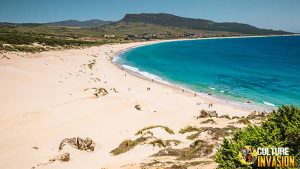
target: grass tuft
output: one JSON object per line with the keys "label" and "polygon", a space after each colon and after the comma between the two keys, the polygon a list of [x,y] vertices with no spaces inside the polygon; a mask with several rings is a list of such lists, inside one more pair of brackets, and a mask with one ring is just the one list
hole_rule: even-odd
{"label": "grass tuft", "polygon": [[193,140],[195,139],[198,138],[198,136],[199,136],[201,132],[197,132],[197,133],[192,134],[186,137],[188,138],[186,139]]}
{"label": "grass tuft", "polygon": [[112,153],[114,155],[118,155],[126,152],[132,149],[139,144],[141,144],[147,141],[148,137],[140,137],[133,141],[129,139],[125,140],[121,143],[120,143],[118,147],[114,149],[109,153]]}
{"label": "grass tuft", "polygon": [[200,130],[201,129],[191,126],[187,126],[187,127],[180,129],[179,133],[182,134],[190,132],[194,132],[195,131],[199,132]]}
{"label": "grass tuft", "polygon": [[174,149],[170,148],[170,147],[159,151],[159,152],[153,155],[154,157],[163,156],[177,156],[178,158],[178,160],[190,160],[192,159],[206,156],[212,153],[213,151],[214,145],[212,144],[208,144],[207,142],[200,140],[196,140],[188,147],[181,149]]}
{"label": "grass tuft", "polygon": [[206,120],[201,122],[200,124],[209,124],[207,123],[214,124],[218,124],[212,119],[208,119]]}
{"label": "grass tuft", "polygon": [[220,118],[225,118],[231,120],[230,116],[226,114],[227,115],[222,115],[218,117]]}
{"label": "grass tuft", "polygon": [[187,135],[187,139],[193,140],[197,138],[200,134],[200,133],[205,132],[207,131],[212,137],[212,139],[217,140],[220,138],[224,138],[228,136],[234,132],[235,131],[239,129],[239,128],[236,127],[231,125],[229,125],[224,128],[220,128],[206,127],[202,127],[198,128],[190,126],[188,126],[180,130],[179,133],[183,134],[189,132],[196,132],[192,134],[188,136]]}
{"label": "grass tuft", "polygon": [[136,141],[128,140],[124,140],[118,147],[110,152],[111,153],[114,155],[118,155],[126,152],[134,148],[137,144],[137,142]]}
{"label": "grass tuft", "polygon": [[242,118],[238,120],[237,123],[247,125],[251,124],[251,123],[248,119],[244,118]]}
{"label": "grass tuft", "polygon": [[160,128],[164,129],[167,133],[171,134],[175,134],[173,130],[168,127],[160,125],[152,125],[154,126],[149,126],[142,129],[138,131],[135,135],[139,135],[144,133],[145,132],[155,128]]}

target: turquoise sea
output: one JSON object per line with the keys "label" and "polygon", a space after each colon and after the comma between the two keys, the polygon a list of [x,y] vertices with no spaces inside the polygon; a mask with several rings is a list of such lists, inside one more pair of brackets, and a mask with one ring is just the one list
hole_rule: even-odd
{"label": "turquoise sea", "polygon": [[215,96],[220,98],[243,102],[249,101],[256,104],[263,104],[269,106],[278,106],[284,104],[292,104],[300,106],[300,36],[279,36],[277,37],[259,37],[237,38],[226,38],[193,40],[166,42],[160,43],[134,48],[119,55],[116,62],[126,68],[140,73],[151,78],[158,79],[187,88],[196,92],[211,93]]}

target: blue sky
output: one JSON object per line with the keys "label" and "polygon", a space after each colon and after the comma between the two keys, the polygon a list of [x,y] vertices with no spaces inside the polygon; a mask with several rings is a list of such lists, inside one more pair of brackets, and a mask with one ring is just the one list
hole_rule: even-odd
{"label": "blue sky", "polygon": [[265,28],[279,29],[296,32],[300,32],[300,0],[76,0],[0,0],[0,22],[45,22],[58,21],[70,19],[84,20],[91,19],[114,20],[119,20],[127,13],[169,13],[181,16],[196,18],[208,19],[219,22],[236,22],[247,23],[258,27]]}

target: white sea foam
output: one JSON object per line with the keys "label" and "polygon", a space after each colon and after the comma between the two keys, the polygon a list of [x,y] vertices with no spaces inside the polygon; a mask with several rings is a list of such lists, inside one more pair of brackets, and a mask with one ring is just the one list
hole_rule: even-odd
{"label": "white sea foam", "polygon": [[140,71],[138,68],[127,65],[122,65],[123,68],[124,66],[124,68],[134,72],[136,72],[148,78],[156,80],[160,80],[161,82],[162,78],[160,78],[160,77],[145,71]]}
{"label": "white sea foam", "polygon": [[151,79],[161,80],[163,79],[159,77],[148,72],[140,71],[142,72],[138,72],[141,74],[146,77],[150,78]]}
{"label": "white sea foam", "polygon": [[211,90],[215,90],[215,88],[211,87],[210,88]]}
{"label": "white sea foam", "polygon": [[124,68],[135,72],[139,72],[139,69],[138,68],[127,65],[122,65],[123,68],[124,66]]}
{"label": "white sea foam", "polygon": [[226,92],[222,90],[220,92],[222,93]]}
{"label": "white sea foam", "polygon": [[263,101],[264,104],[270,106],[275,107],[275,105],[269,102]]}
{"label": "white sea foam", "polygon": [[120,56],[119,55],[115,55],[117,56],[113,57],[112,61],[114,62],[118,62],[116,61],[120,60]]}

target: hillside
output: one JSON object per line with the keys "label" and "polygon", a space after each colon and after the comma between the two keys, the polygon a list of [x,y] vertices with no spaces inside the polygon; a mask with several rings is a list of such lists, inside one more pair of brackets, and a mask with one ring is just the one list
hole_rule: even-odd
{"label": "hillside", "polygon": [[113,22],[111,21],[106,21],[95,19],[91,19],[93,20],[81,21],[75,20],[71,20],[56,22],[50,22],[45,24],[45,25],[54,26],[71,27],[78,27],[89,28],[96,27],[98,26],[108,24]]}
{"label": "hillside", "polygon": [[105,21],[97,19],[94,19],[90,20],[82,21],[74,20],[70,20],[54,22],[42,23],[16,23],[4,22],[0,22],[0,26],[13,26],[11,27],[20,26],[51,26],[68,27],[74,27],[87,28],[91,28],[96,27],[107,24],[112,23],[112,21]]}
{"label": "hillside", "polygon": [[101,34],[112,34],[117,36],[118,37],[127,37],[131,39],[155,39],[190,38],[196,38],[213,37],[236,36],[245,35],[245,34],[223,31],[215,31],[191,29],[183,27],[178,27],[168,26],[156,24],[141,22],[128,22],[124,21],[120,20],[122,21],[111,23],[112,24],[103,25],[97,28],[97,30]]}
{"label": "hillside", "polygon": [[120,21],[129,23],[132,22],[140,22],[154,24],[164,26],[184,28],[199,30],[216,31],[222,31],[239,33],[246,34],[266,35],[269,34],[289,34],[289,32],[264,29],[257,28],[248,24],[238,23],[233,22],[233,23],[229,22],[219,23],[208,20],[181,17],[169,14],[162,13],[156,14],[149,14],[143,13],[141,14],[126,14],[124,18]]}
{"label": "hillside", "polygon": [[[14,23],[0,22],[0,50],[21,51],[39,51],[45,49],[37,49],[33,44],[38,44],[43,46],[60,47],[68,47],[97,45],[107,43],[120,43],[136,41],[141,41],[157,39],[199,38],[218,37],[240,36],[259,35],[279,35],[292,34],[290,32],[261,29],[250,25],[238,23],[219,23],[208,20],[179,17],[174,15],[160,13],[162,14],[128,14],[124,16],[124,18],[116,22],[97,20],[98,19],[83,21],[72,20],[47,23]],[[8,43],[12,46],[7,46]]]}

